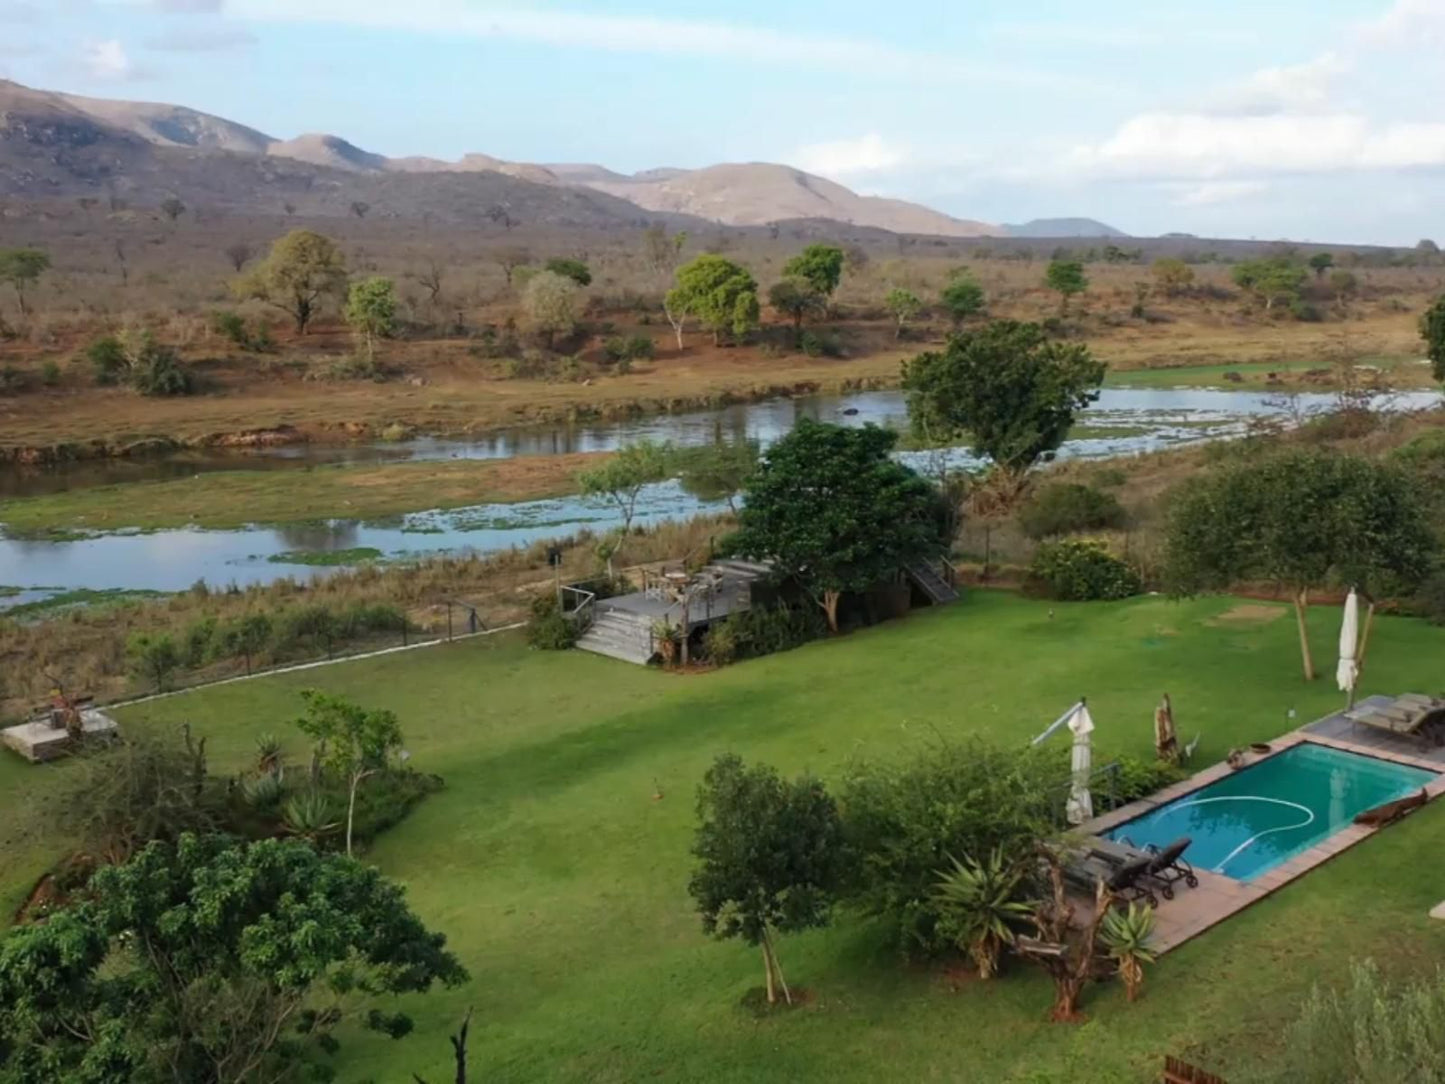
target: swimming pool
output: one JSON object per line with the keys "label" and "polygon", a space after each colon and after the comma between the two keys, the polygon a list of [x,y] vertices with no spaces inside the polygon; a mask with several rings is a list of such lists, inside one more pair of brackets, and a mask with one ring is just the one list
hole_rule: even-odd
{"label": "swimming pool", "polygon": [[1230,775],[1109,831],[1106,837],[1141,847],[1152,844],[1161,849],[1184,835],[1193,840],[1184,857],[1196,867],[1247,882],[1318,843],[1351,822],[1358,813],[1405,796],[1436,778],[1436,773],[1311,743],[1303,743]]}

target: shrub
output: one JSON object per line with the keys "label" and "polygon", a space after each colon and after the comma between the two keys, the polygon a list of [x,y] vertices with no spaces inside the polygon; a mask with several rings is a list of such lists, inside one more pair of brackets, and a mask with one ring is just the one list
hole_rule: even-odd
{"label": "shrub", "polygon": [[1073,539],[1047,543],[1039,547],[1029,568],[1028,578],[1031,591],[1044,597],[1064,601],[1116,600],[1141,593],[1142,583],[1138,574],[1130,565],[1109,553],[1106,547],[1096,540]]}
{"label": "shrub", "polygon": [[1432,624],[1445,626],[1445,569],[1439,569],[1427,578],[1421,586],[1414,600],[1414,611]]}
{"label": "shrub", "polygon": [[238,347],[245,349],[250,349],[250,339],[244,318],[235,312],[222,310],[213,314],[212,325],[214,331]]}
{"label": "shrub", "polygon": [[1056,758],[1034,749],[1000,749],[974,740],[963,744],[932,747],[902,766],[866,767],[854,771],[845,783],[841,802],[847,840],[854,858],[853,879],[847,895],[867,911],[883,917],[893,926],[901,950],[934,955],[952,948],[951,932],[939,926],[944,909],[935,892],[940,870],[950,868],[952,856],[1001,854],[1003,863],[1021,862],[1051,830],[1060,768]]}
{"label": "shrub", "polygon": [[566,650],[574,646],[582,631],[577,620],[570,618],[562,612],[558,599],[554,593],[548,592],[534,599],[531,609],[531,617],[524,633],[530,646],[544,650]]}
{"label": "shrub", "polygon": [[716,636],[726,653],[730,642],[733,651],[731,661],[758,657],[789,650],[827,635],[826,620],[821,610],[813,607],[797,608],[779,605],[757,607],[734,613],[712,625],[709,634],[709,645]]}
{"label": "shrub", "polygon": [[801,332],[798,339],[799,348],[809,357],[815,358],[820,357],[839,358],[843,356],[843,350],[841,344],[835,336],[822,332],[808,329]]}
{"label": "shrub", "polygon": [[1124,509],[1113,495],[1083,484],[1053,483],[1040,488],[1019,512],[1019,522],[1025,533],[1032,539],[1041,539],[1069,533],[1119,527],[1126,521]]}
{"label": "shrub", "polygon": [[61,371],[59,365],[53,360],[47,360],[41,367],[40,374],[42,384],[47,387],[55,387],[61,382]]}
{"label": "shrub", "polygon": [[655,350],[653,340],[645,335],[639,334],[627,337],[614,335],[604,342],[603,351],[608,361],[615,363],[629,363],[635,360],[649,360],[654,357]]}
{"label": "shrub", "polygon": [[1121,756],[1116,759],[1118,771],[1113,784],[1113,798],[1120,806],[1149,796],[1189,776],[1189,770],[1163,761]]}
{"label": "shrub", "polygon": [[1439,971],[1432,977],[1399,984],[1386,981],[1372,961],[1352,966],[1349,983],[1339,988],[1315,987],[1270,1064],[1248,1080],[1281,1084],[1334,1084],[1338,1082],[1433,1082],[1445,1079],[1438,1068],[1445,1063],[1445,971]]}
{"label": "shrub", "polygon": [[14,366],[7,365],[0,369],[0,394],[6,395],[18,393],[24,389],[28,382],[24,373]]}
{"label": "shrub", "polygon": [[119,383],[128,368],[125,349],[117,336],[106,336],[95,340],[86,348],[85,355],[92,368],[95,381],[98,385],[108,386]]}
{"label": "shrub", "polygon": [[709,628],[705,640],[705,651],[708,658],[713,664],[719,667],[729,665],[737,660],[740,648],[740,641],[737,624],[726,618],[713,623]]}
{"label": "shrub", "polygon": [[131,385],[143,395],[151,397],[168,397],[190,395],[196,389],[192,374],[181,363],[177,355],[171,348],[148,342],[141,350],[131,374]]}

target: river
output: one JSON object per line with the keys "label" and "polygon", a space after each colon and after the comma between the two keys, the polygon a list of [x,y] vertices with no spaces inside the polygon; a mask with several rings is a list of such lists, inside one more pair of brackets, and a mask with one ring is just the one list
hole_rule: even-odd
{"label": "river", "polygon": [[[383,521],[336,520],[320,523],[219,530],[186,529],[107,533],[73,540],[47,541],[0,537],[0,584],[23,589],[0,606],[77,588],[176,591],[202,580],[213,586],[266,582],[287,576],[324,574],[331,569],[286,559],[292,555],[368,548],[391,560],[455,551],[491,552],[589,528],[600,533],[620,522],[620,515],[600,501],[571,497],[440,511],[425,509]],[[804,417],[850,424],[906,425],[903,395],[894,390],[737,405],[717,410],[606,423],[505,432],[466,442],[425,439],[400,444],[300,445],[247,453],[186,453],[151,459],[78,463],[42,471],[12,469],[0,473],[0,498],[117,482],[187,476],[217,470],[281,470],[310,465],[495,458],[611,450],[642,437],[685,445],[707,443],[718,433],[771,443]],[[1104,457],[1155,450],[1186,442],[1239,435],[1251,419],[1286,412],[1277,398],[1256,392],[1197,389],[1113,389],[1106,389],[1060,452],[1065,457]],[[643,525],[723,508],[689,497],[675,481],[648,487],[640,500],[636,522]],[[1385,409],[1422,409],[1440,402],[1435,392],[1394,395]],[[1324,393],[1296,396],[1292,410],[1327,410],[1334,400]],[[959,466],[973,462],[960,448],[948,457]]]}

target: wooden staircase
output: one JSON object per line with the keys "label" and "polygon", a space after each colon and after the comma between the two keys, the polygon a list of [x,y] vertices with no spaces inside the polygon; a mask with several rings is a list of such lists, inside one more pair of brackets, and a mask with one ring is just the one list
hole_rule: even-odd
{"label": "wooden staircase", "polygon": [[617,610],[602,608],[605,603],[598,607],[592,624],[576,644],[577,648],[616,659],[640,665],[647,665],[655,652],[649,622],[644,617]]}
{"label": "wooden staircase", "polygon": [[925,560],[917,560],[904,565],[905,572],[915,585],[937,606],[954,602],[961,597],[958,591],[940,575],[931,563]]}

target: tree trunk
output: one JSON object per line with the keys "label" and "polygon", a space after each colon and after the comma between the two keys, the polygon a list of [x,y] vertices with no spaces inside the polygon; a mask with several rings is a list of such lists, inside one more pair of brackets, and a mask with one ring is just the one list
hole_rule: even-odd
{"label": "tree trunk", "polygon": [[781,988],[785,1003],[791,1005],[791,993],[782,971],[770,933],[765,929],[763,934],[766,951],[772,974],[769,985],[770,992],[775,982],[777,987]]}
{"label": "tree trunk", "polygon": [[22,317],[27,317],[29,313],[27,301],[23,289],[17,281],[14,285],[18,300],[20,310]]}
{"label": "tree trunk", "polygon": [[353,774],[350,785],[346,831],[346,855],[351,858],[353,852],[353,833],[354,813],[358,788],[366,773],[358,771]]}
{"label": "tree trunk", "polygon": [[766,937],[760,944],[765,968],[766,995],[769,1006],[776,1003],[776,995],[774,985],[774,976],[770,952]]}
{"label": "tree trunk", "polygon": [[837,611],[840,599],[840,592],[833,590],[824,591],[822,606],[825,611],[830,632],[835,634],[839,631],[838,624]]}
{"label": "tree trunk", "polygon": [[1308,604],[1308,588],[1299,591],[1295,597],[1294,601],[1302,658],[1304,676],[1306,681],[1315,681],[1316,674],[1309,643],[1306,621],[1306,611]]}

